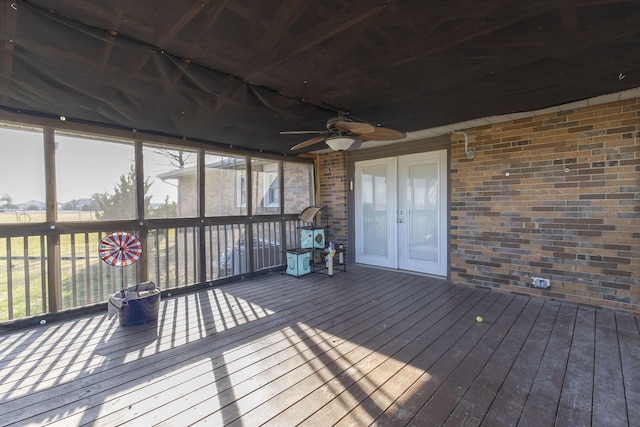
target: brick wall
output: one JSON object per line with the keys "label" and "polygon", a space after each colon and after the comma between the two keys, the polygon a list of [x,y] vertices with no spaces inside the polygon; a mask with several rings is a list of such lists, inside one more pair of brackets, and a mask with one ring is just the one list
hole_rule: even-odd
{"label": "brick wall", "polygon": [[[209,216],[226,215],[241,215],[246,214],[246,207],[241,207],[238,198],[240,181],[239,176],[247,171],[216,168],[205,168],[205,199],[206,209],[205,214]],[[310,165],[306,163],[284,162],[284,201],[285,213],[298,213],[311,204],[310,195]],[[179,176],[178,193],[178,216],[187,217],[198,216],[197,203],[198,196],[196,182],[197,177],[195,169],[190,173]],[[276,207],[263,207],[265,184],[261,166],[257,166],[253,173],[253,204],[253,214],[278,214],[280,209]]]}
{"label": "brick wall", "polygon": [[325,240],[340,243],[347,243],[347,197],[348,185],[346,169],[346,152],[334,152],[319,156],[318,165],[319,194],[318,203],[319,206],[327,206],[327,211],[326,218],[322,220],[327,222],[329,226],[329,233]]}
{"label": "brick wall", "polygon": [[286,214],[299,214],[307,207],[314,204],[311,198],[311,174],[312,166],[309,164],[304,164],[289,162],[284,162],[283,168],[284,184],[284,209]]}
{"label": "brick wall", "polygon": [[[640,312],[640,98],[537,116],[467,130],[469,146],[476,154],[475,160],[465,158],[463,135],[452,135],[451,171],[451,278],[456,283],[488,287],[593,305]],[[543,290],[530,287],[532,276],[551,279],[551,289]]]}

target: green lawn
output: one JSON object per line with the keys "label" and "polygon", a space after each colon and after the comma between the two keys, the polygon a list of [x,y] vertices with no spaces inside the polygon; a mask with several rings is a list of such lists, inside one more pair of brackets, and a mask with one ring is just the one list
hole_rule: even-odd
{"label": "green lawn", "polygon": [[[138,266],[113,267],[102,262],[98,255],[99,240],[107,233],[85,233],[65,234],[60,236],[60,256],[59,271],[61,282],[62,310],[105,301],[114,293],[120,290],[123,284],[123,272],[125,287],[136,283]],[[46,313],[47,309],[47,241],[45,236],[20,236],[9,238],[0,238],[0,322]],[[149,230],[148,242],[143,254],[149,262],[149,279],[154,281],[159,287],[166,289],[184,286],[194,281],[196,276],[192,263],[186,261],[193,257],[191,240],[185,245],[182,232],[179,238],[177,229]],[[6,212],[1,215],[4,220],[16,214]]]}
{"label": "green lawn", "polygon": [[[47,254],[46,238],[39,236],[0,238],[0,322],[46,312]],[[61,235],[60,240],[60,274],[62,286],[62,301],[64,309],[104,301],[113,293],[122,287],[122,273],[125,273],[125,284],[135,283],[136,267],[130,266],[123,269],[109,266],[102,262],[98,255],[99,242],[104,233],[80,233],[73,235]],[[18,217],[15,212],[2,212],[0,216],[0,222],[8,223],[11,219],[15,223]],[[88,219],[89,212],[66,213],[65,219]],[[45,213],[37,212],[29,212],[29,218],[42,220]]]}

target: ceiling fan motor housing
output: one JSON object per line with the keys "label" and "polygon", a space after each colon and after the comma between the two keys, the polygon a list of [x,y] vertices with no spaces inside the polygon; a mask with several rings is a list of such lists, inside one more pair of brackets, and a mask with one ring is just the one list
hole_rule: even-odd
{"label": "ceiling fan motor housing", "polygon": [[342,117],[334,117],[329,119],[328,118],[326,125],[327,130],[334,130],[337,123],[344,122],[352,122],[352,120],[348,118]]}

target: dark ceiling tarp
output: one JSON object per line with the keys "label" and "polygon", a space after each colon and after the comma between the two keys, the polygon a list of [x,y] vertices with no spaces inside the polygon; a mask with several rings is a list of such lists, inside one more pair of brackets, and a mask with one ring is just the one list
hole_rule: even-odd
{"label": "dark ceiling tarp", "polygon": [[[20,2],[17,26],[20,30],[15,35],[1,34],[9,43],[4,44],[3,50],[11,49],[11,71],[2,73],[0,84],[4,108],[54,117],[64,116],[68,120],[86,121],[127,129],[132,129],[239,146],[250,149],[272,151],[273,143],[282,145],[283,139],[273,129],[287,129],[292,119],[302,117],[315,125],[324,123],[330,114],[328,110],[282,96],[272,90],[253,85],[236,77],[182,60],[167,52],[124,37],[109,37],[107,32]],[[99,62],[105,48],[111,50],[108,63]]]}
{"label": "dark ceiling tarp", "polygon": [[280,130],[324,130],[327,119],[344,110],[355,119],[404,131],[413,131],[494,115],[533,110],[633,88],[640,87],[640,0],[534,0],[438,1],[410,0],[385,2],[358,0],[287,1],[139,0],[1,0],[0,108],[130,129],[190,138],[268,152],[289,153],[289,148],[308,136],[280,136]]}

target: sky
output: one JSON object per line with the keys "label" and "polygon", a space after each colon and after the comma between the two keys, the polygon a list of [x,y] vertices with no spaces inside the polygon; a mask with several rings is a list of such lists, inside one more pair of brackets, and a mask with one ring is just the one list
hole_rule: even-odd
{"label": "sky", "polygon": [[[98,192],[112,192],[121,175],[126,175],[133,161],[134,152],[133,144],[86,140],[56,135],[56,165],[58,202],[63,203],[76,199],[87,198]],[[0,197],[6,194],[12,198],[14,204],[32,200],[45,202],[45,181],[42,133],[0,128],[0,152],[4,153],[0,160]],[[177,201],[177,191],[175,186],[162,182],[156,175],[171,168],[167,159],[151,150],[145,150],[145,174],[152,177],[154,183],[150,191],[153,196],[152,202],[163,202],[167,194],[170,201]]]}

